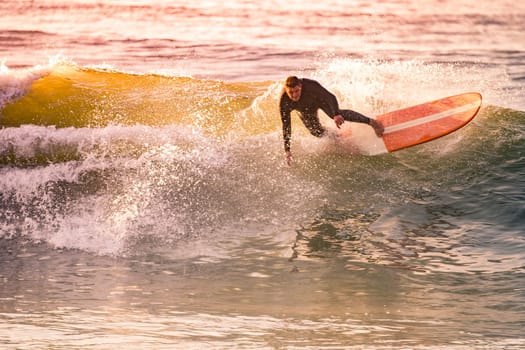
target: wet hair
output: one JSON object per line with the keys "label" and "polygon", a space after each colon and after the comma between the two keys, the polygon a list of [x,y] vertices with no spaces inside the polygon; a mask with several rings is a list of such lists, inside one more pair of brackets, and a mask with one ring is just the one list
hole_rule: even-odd
{"label": "wet hair", "polygon": [[289,88],[293,88],[297,86],[302,84],[302,81],[296,76],[290,76],[286,79],[285,84],[285,86]]}

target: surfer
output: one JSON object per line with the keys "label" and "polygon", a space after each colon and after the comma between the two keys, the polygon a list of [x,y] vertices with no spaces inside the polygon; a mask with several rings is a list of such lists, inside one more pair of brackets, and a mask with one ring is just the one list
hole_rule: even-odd
{"label": "surfer", "polygon": [[315,80],[291,76],[286,79],[282,95],[280,99],[280,111],[283,128],[284,147],[287,165],[291,165],[292,154],[290,150],[291,136],[291,111],[295,110],[299,112],[300,117],[302,121],[311,134],[317,137],[325,136],[326,132],[325,128],[321,125],[318,114],[318,109],[323,110],[334,122],[338,129],[345,121],[349,121],[368,124],[373,127],[375,132],[378,137],[382,136],[384,128],[381,123],[352,110],[340,110],[336,97]]}

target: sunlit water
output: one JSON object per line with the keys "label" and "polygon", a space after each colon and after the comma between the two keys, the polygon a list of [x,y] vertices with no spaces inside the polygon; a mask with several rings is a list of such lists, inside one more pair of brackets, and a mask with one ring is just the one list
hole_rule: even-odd
{"label": "sunlit water", "polygon": [[[1,124],[0,135],[0,346],[9,349],[361,349],[520,349],[525,347],[525,192],[524,5],[509,1],[402,1],[390,2],[332,1],[306,5],[302,2],[198,1],[38,1],[4,1],[0,6],[0,92]],[[315,139],[294,119],[294,167],[284,166],[277,102],[283,78],[292,73],[317,79],[337,95],[342,106],[373,115],[457,93],[478,90],[485,98],[481,111],[471,124],[446,138],[392,154],[368,156],[374,138],[366,127],[352,125],[360,155],[345,155],[331,138]]]}

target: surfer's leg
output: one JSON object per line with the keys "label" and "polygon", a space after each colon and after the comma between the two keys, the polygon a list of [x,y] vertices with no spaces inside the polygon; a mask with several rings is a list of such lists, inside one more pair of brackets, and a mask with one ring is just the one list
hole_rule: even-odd
{"label": "surfer's leg", "polygon": [[364,115],[352,110],[340,110],[341,116],[343,117],[345,121],[349,121],[361,123],[370,124],[370,118],[369,118]]}
{"label": "surfer's leg", "polygon": [[305,126],[313,136],[320,137],[324,135],[326,131],[320,122],[317,113],[306,113],[300,115],[303,122]]}
{"label": "surfer's leg", "polygon": [[340,112],[343,117],[346,121],[350,121],[367,124],[371,126],[374,130],[377,136],[380,137],[383,135],[384,129],[383,125],[381,123],[374,119],[369,118],[357,112],[350,110],[340,110]]}

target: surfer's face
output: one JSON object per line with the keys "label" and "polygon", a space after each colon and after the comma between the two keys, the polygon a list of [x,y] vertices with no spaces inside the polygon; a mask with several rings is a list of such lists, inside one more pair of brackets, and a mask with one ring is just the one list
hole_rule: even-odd
{"label": "surfer's face", "polygon": [[294,87],[286,87],[286,89],[285,89],[288,96],[292,101],[297,102],[300,98],[301,97],[302,85],[298,85]]}

